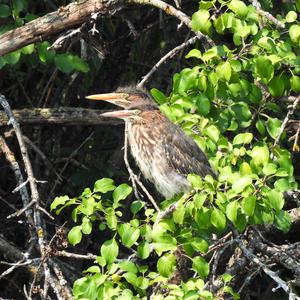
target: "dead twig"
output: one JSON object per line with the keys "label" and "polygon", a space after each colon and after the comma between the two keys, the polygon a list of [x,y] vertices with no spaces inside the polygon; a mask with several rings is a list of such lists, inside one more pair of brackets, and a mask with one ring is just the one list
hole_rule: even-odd
{"label": "dead twig", "polygon": [[286,116],[281,126],[278,134],[275,140],[274,145],[274,146],[278,144],[285,128],[290,118],[294,113],[300,101],[300,96],[298,96],[295,100],[293,104],[292,105],[288,107],[288,111]]}
{"label": "dead twig", "polygon": [[170,51],[159,60],[152,68],[143,78],[137,85],[137,88],[143,88],[144,84],[148,81],[155,71],[164,63],[178,53],[178,52],[187,47],[190,45],[194,44],[199,38],[200,37],[196,36],[192,38],[191,38],[185,42],[180,45],[176,47]]}

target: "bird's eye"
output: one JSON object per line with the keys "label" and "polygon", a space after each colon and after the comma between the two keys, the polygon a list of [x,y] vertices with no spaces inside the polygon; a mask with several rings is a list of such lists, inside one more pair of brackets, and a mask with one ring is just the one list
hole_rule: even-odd
{"label": "bird's eye", "polygon": [[137,115],[141,112],[139,110],[135,110],[134,113],[136,115]]}

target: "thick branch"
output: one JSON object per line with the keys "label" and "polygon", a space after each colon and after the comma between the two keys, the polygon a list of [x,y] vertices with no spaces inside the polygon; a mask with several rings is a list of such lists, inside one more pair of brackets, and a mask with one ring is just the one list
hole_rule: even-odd
{"label": "thick branch", "polygon": [[[9,31],[0,36],[0,56],[21,48],[32,43],[44,40],[50,36],[77,26],[87,21],[93,13],[101,12],[103,15],[114,9],[118,5],[119,7],[125,3],[132,4],[150,5],[158,8],[162,10],[166,13],[177,18],[189,28],[191,29],[191,20],[187,15],[170,5],[160,0],[126,0],[122,1],[112,0],[83,0],[79,1],[76,1],[56,11],[34,20],[21,27]],[[210,45],[214,45],[212,39],[200,32],[194,32],[200,38],[204,38]]]}
{"label": "thick branch", "polygon": [[83,0],[79,1],[76,1],[66,6],[61,8],[57,11],[48,14],[42,17],[36,19],[28,23],[23,26],[13,30],[11,30],[0,36],[0,56],[4,55],[10,52],[32,43],[43,40],[49,36],[56,34],[83,23],[89,18],[92,13],[99,11],[105,13],[112,8],[113,1],[101,0]]}
{"label": "thick branch", "polygon": [[[122,123],[121,121],[112,119],[110,120],[101,116],[102,113],[107,112],[103,110],[87,109],[83,108],[67,107],[61,107],[59,108],[42,108],[15,110],[13,110],[13,114],[18,122],[23,125],[47,125],[51,124],[64,125],[95,125],[104,124],[117,125]],[[8,118],[4,111],[0,111],[0,127],[8,125]]]}

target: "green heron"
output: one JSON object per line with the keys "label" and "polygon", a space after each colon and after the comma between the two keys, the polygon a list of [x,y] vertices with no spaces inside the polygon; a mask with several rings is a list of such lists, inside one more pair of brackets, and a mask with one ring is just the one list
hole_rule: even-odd
{"label": "green heron", "polygon": [[119,110],[102,114],[102,116],[119,118],[127,122],[128,134],[128,140],[132,155],[145,178],[153,183],[158,191],[167,199],[182,192],[187,192],[192,188],[187,178],[188,174],[194,173],[204,177],[209,174],[216,177],[205,155],[192,138],[187,135],[180,127],[174,124],[165,116],[160,111],[158,107],[147,93],[130,89],[125,89],[114,93],[91,95],[86,97],[87,99],[98,100],[103,100],[124,108],[124,110]]}

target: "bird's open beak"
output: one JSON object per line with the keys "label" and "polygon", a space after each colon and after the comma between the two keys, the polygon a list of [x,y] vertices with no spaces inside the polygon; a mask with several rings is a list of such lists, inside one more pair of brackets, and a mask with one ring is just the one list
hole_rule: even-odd
{"label": "bird's open beak", "polygon": [[112,104],[125,108],[130,104],[130,101],[128,99],[129,95],[125,93],[108,93],[104,94],[98,94],[86,96],[86,99],[95,100],[100,100],[112,103]]}
{"label": "bird's open beak", "polygon": [[126,120],[129,117],[133,115],[134,115],[134,111],[130,110],[121,110],[117,111],[107,112],[100,115],[104,117],[109,117],[118,118]]}

